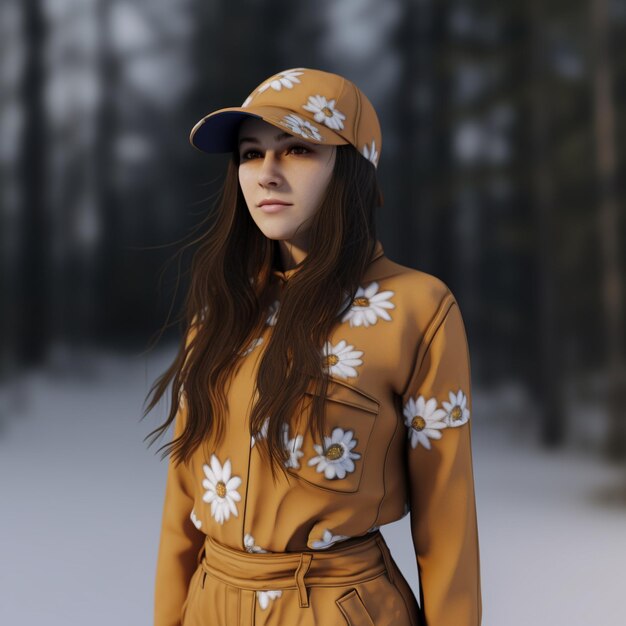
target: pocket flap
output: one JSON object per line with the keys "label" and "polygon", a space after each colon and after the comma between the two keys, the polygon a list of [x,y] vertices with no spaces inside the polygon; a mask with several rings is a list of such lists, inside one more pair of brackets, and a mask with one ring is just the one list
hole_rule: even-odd
{"label": "pocket flap", "polygon": [[[380,404],[378,400],[366,392],[338,378],[331,377],[328,384],[327,394],[326,396],[327,400],[344,404],[358,408],[376,414],[379,412]],[[321,395],[310,385],[305,393],[309,395]]]}
{"label": "pocket flap", "polygon": [[337,599],[335,601],[345,618],[348,626],[375,626],[375,625],[356,589],[351,589],[349,592]]}
{"label": "pocket flap", "polygon": [[[302,443],[303,458],[299,461],[299,465],[290,467],[287,471],[291,474],[315,487],[338,492],[353,492],[358,491],[366,459],[368,443],[379,411],[379,402],[369,394],[343,381],[331,379],[328,386],[328,391],[325,397],[326,427],[324,441],[313,441],[309,429],[304,433]],[[311,402],[313,396],[320,396],[309,385],[307,404]],[[303,407],[303,421],[310,419],[310,407]]]}

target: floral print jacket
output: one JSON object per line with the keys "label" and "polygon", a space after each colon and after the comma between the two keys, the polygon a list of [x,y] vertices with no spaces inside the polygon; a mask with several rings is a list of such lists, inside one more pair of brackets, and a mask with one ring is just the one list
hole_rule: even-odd
{"label": "floral print jacket", "polygon": [[[285,424],[284,442],[290,454],[286,466],[289,479],[274,484],[254,445],[265,432],[249,433],[248,414],[257,359],[280,313],[280,290],[295,270],[274,270],[278,296],[268,315],[264,333],[244,351],[244,362],[228,392],[233,419],[223,443],[209,455],[200,447],[188,465],[169,463],[157,565],[155,597],[155,626],[179,625],[180,611],[206,535],[233,548],[252,553],[329,549],[332,545],[363,536],[408,514],[420,580],[420,606],[427,626],[479,626],[481,617],[480,565],[471,444],[470,363],[465,329],[458,304],[448,287],[439,278],[388,260],[379,241],[350,310],[339,320],[321,354],[331,378],[326,408],[327,434],[322,441],[310,441],[310,433],[301,428],[294,432]],[[182,403],[175,424],[175,436],[181,432],[186,414]],[[261,606],[280,599],[276,594],[262,598]]]}

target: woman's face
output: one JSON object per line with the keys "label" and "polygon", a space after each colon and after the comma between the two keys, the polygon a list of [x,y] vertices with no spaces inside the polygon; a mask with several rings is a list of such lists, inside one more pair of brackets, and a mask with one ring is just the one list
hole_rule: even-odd
{"label": "woman's face", "polygon": [[[336,154],[335,146],[315,144],[282,131],[277,127],[255,118],[248,118],[239,126],[238,147],[240,160],[239,171],[239,182],[250,213],[256,224],[266,237],[275,240],[288,240],[302,248],[307,249],[307,232],[332,175]],[[261,206],[262,202],[268,200],[284,203]]]}

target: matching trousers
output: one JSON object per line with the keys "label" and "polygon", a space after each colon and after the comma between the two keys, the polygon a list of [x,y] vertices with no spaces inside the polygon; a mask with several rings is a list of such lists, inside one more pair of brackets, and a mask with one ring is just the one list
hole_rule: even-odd
{"label": "matching trousers", "polygon": [[396,564],[380,531],[376,531],[362,540],[343,546],[335,546],[327,550],[280,553],[250,553],[232,549],[207,536],[198,566],[191,579],[182,612],[182,626],[422,626],[418,605],[415,597]]}

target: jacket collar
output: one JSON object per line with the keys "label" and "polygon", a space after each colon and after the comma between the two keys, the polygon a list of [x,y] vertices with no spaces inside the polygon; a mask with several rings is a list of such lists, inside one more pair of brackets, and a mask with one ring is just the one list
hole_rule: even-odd
{"label": "jacket collar", "polygon": [[[291,268],[284,271],[279,270],[274,268],[272,271],[273,276],[279,279],[284,282],[286,281],[296,273],[301,266],[301,263]],[[381,242],[377,239],[375,246],[372,256],[370,259],[369,264],[370,265],[375,261],[384,255],[384,250]]]}

